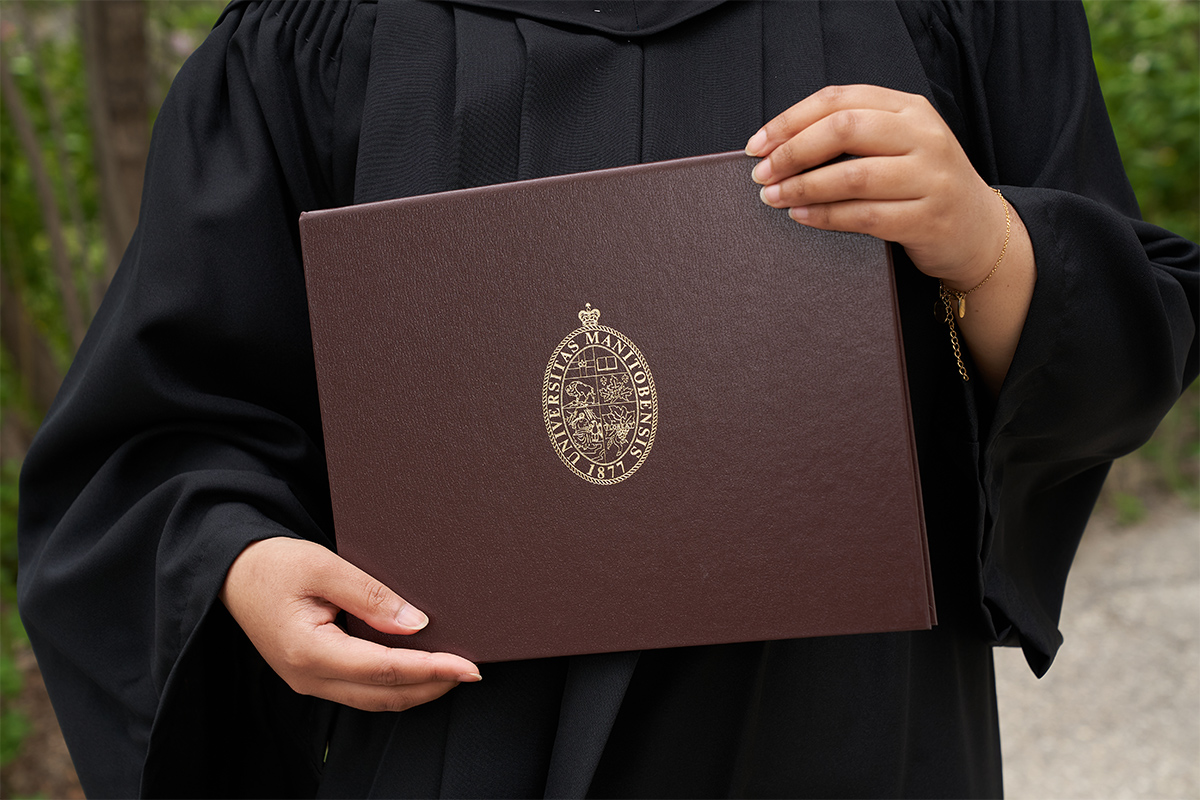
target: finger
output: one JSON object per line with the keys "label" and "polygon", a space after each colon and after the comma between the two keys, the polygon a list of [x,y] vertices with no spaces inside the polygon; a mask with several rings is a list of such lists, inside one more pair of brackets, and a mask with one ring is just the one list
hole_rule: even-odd
{"label": "finger", "polygon": [[919,96],[871,85],[850,85],[846,86],[828,86],[795,104],[771,120],[750,138],[746,147],[747,155],[764,156],[802,130],[837,110],[852,108],[873,108],[885,111],[898,112],[910,106]]}
{"label": "finger", "polygon": [[788,210],[789,216],[794,220],[809,227],[867,234],[907,246],[912,236],[922,228],[913,221],[922,219],[925,212],[923,202],[919,200],[880,201],[870,200],[852,200],[842,202],[792,207]]}
{"label": "finger", "polygon": [[920,129],[896,112],[857,108],[840,110],[818,120],[772,150],[754,169],[752,175],[754,180],[763,184],[773,183],[821,165],[842,154],[865,156],[895,156],[909,154],[919,143]]}
{"label": "finger", "polygon": [[856,199],[885,200],[916,199],[924,195],[919,182],[915,160],[909,157],[867,157],[828,165],[763,187],[759,193],[764,203],[777,208],[830,203]]}
{"label": "finger", "polygon": [[426,651],[387,647],[376,643],[350,636],[333,624],[320,627],[315,633],[309,647],[297,657],[304,662],[290,665],[299,671],[321,680],[334,680],[368,685],[391,686],[412,685],[430,682],[472,682],[480,680],[479,668],[469,660],[450,653],[431,653]]}
{"label": "finger", "polygon": [[407,602],[387,586],[330,551],[322,549],[325,554],[314,570],[311,590],[314,595],[321,597],[362,620],[377,630],[387,633],[409,634],[426,627],[429,618],[421,611]]}
{"label": "finger", "polygon": [[458,682],[440,682],[398,687],[370,686],[350,682],[326,681],[315,687],[315,691],[306,693],[369,712],[398,712],[407,710],[415,706],[435,700],[457,686]]}

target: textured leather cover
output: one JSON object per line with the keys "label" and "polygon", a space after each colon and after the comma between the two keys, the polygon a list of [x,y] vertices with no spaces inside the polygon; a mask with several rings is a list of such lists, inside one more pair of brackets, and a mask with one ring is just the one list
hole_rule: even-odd
{"label": "textured leather cover", "polygon": [[[749,176],[754,160],[730,153],[486,187],[303,214],[301,228],[313,337],[339,552],[428,613],[431,625],[412,637],[385,636],[352,619],[351,631],[387,644],[449,651],[483,662],[570,654],[808,636],[929,628],[935,618],[893,280],[887,246],[871,237],[806,229],[760,203]],[[589,305],[602,311],[597,328],[612,341],[569,337],[585,328],[577,314]],[[617,482],[591,483],[570,466],[596,471]],[[605,455],[608,442],[627,451],[624,463]],[[653,381],[657,417],[649,405],[647,369]]]}

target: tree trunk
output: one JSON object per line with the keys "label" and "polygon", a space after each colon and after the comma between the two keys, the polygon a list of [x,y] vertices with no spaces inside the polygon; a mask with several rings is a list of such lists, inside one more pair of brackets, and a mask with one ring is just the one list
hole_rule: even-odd
{"label": "tree trunk", "polygon": [[80,4],[82,33],[89,85],[89,96],[108,255],[108,280],[110,280],[136,226],[150,134],[147,94],[150,72],[145,30],[146,10],[143,0],[108,0],[104,2],[84,2]]}
{"label": "tree trunk", "polygon": [[60,289],[64,319],[67,329],[76,348],[81,344],[86,328],[86,322],[65,241],[63,227],[52,183],[42,156],[38,135],[22,100],[20,92],[8,66],[7,54],[0,58],[0,87],[3,91],[5,105],[8,109],[22,150],[27,159],[32,176],[45,230],[50,244],[50,261]]}
{"label": "tree trunk", "polygon": [[[8,351],[14,371],[20,380],[20,387],[40,416],[48,409],[61,383],[63,376],[50,347],[44,336],[39,332],[26,310],[22,291],[0,272],[0,339]],[[15,408],[6,408],[0,424],[0,451],[5,459],[22,458],[41,419],[28,419]]]}

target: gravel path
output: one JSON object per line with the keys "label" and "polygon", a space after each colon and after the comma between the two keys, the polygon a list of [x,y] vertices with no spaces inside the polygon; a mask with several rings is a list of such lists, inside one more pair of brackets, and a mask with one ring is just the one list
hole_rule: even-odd
{"label": "gravel path", "polygon": [[1180,504],[1156,506],[1152,517],[1132,527],[1118,527],[1101,517],[1094,518],[1075,561],[1067,589],[1061,625],[1066,642],[1046,677],[1039,682],[1029,671],[1019,650],[1006,648],[995,653],[1007,798],[1200,798],[1200,513]]}

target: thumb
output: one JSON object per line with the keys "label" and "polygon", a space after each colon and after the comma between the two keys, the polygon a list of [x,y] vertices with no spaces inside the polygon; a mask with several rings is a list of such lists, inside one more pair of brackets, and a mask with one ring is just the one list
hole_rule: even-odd
{"label": "thumb", "polygon": [[329,550],[321,548],[328,557],[315,577],[314,593],[362,620],[377,630],[387,633],[411,634],[425,627],[429,621],[427,615],[406,601],[384,584]]}

